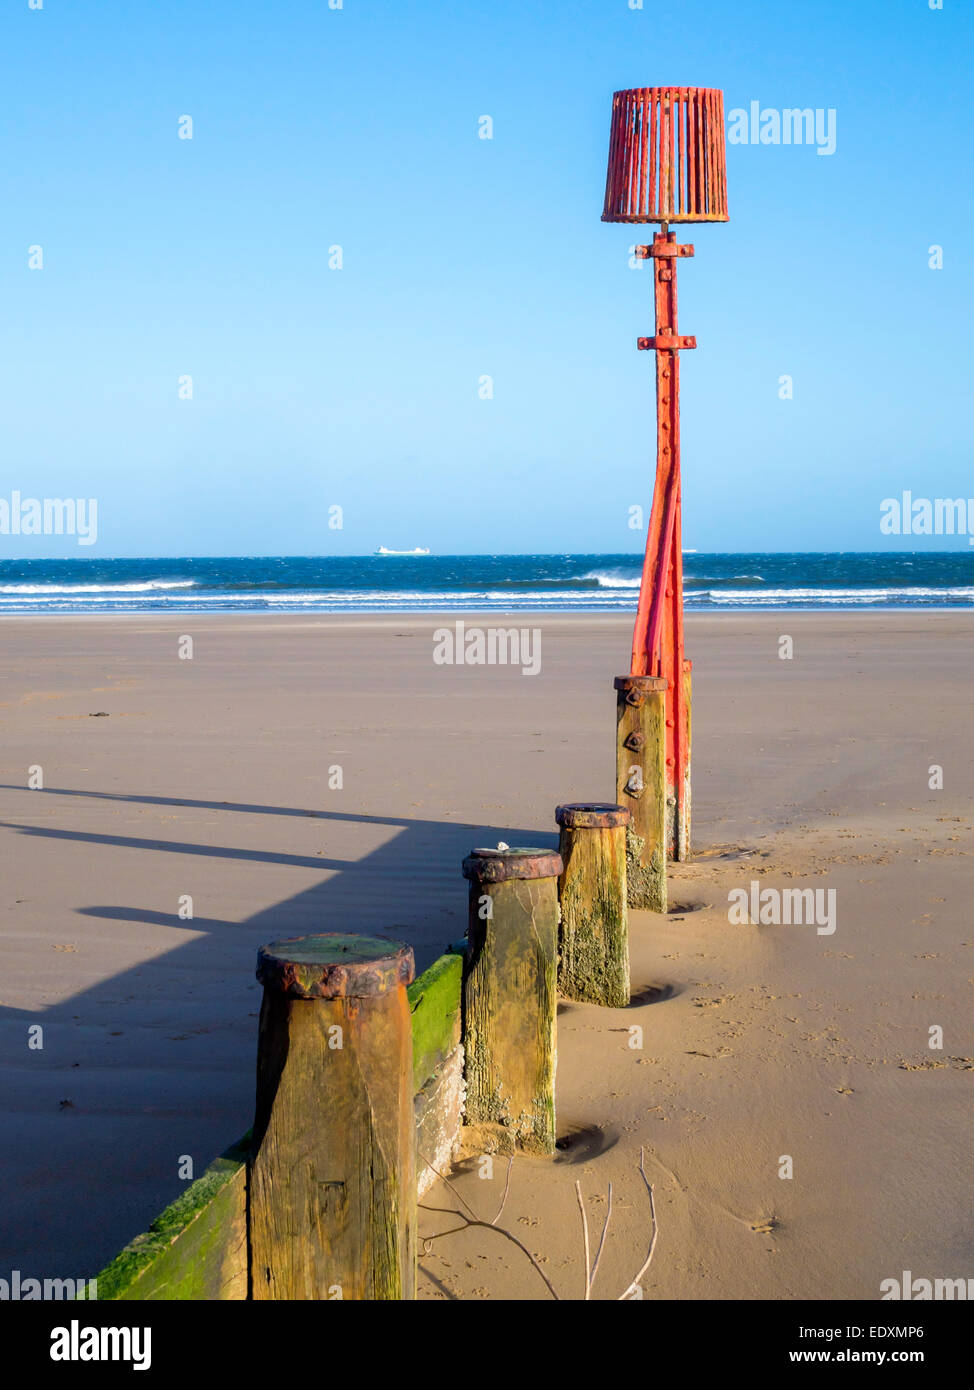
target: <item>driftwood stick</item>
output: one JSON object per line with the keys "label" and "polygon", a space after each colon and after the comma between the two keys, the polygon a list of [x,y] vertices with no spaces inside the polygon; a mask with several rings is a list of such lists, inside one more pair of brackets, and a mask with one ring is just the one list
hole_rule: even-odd
{"label": "driftwood stick", "polygon": [[652,1223],[652,1236],[647,1258],[633,1280],[617,1301],[629,1301],[628,1296],[638,1289],[639,1282],[648,1269],[655,1251],[658,1231],[655,1209],[653,1189],[646,1174],[644,1164],[644,1151],[641,1145],[640,1154],[640,1172],[647,1189],[649,1197]]}
{"label": "driftwood stick", "polygon": [[[429,1207],[424,1204],[423,1209],[444,1214],[459,1215],[464,1224],[425,1238],[424,1249],[426,1253],[432,1241],[473,1227],[496,1231],[517,1246],[527,1258],[545,1284],[554,1299],[560,1302],[558,1294],[535,1258],[517,1237],[505,1228],[494,1224],[500,1215],[500,1210],[492,1222],[487,1222],[473,1215],[469,1217],[446,1209]],[[465,1200],[451,1181],[436,1169],[425,1156],[420,1155],[441,1180],[445,1182],[453,1193],[472,1214],[473,1209]],[[511,1164],[509,1162],[508,1173],[509,1186]],[[507,1190],[506,1188],[504,1200],[506,1202]]]}
{"label": "driftwood stick", "polygon": [[589,1301],[591,1290],[590,1258],[589,1233],[587,1219],[581,1189],[580,1181],[576,1181],[575,1186],[576,1194],[582,1220],[583,1238],[584,1278],[585,1289],[584,1294],[584,1300]]}
{"label": "driftwood stick", "polygon": [[613,1192],[611,1180],[608,1184],[608,1198],[607,1211],[599,1244],[594,1264],[591,1272],[590,1287],[593,1285],[597,1274],[612,1214],[612,1196]]}
{"label": "driftwood stick", "polygon": [[[496,1224],[506,1204],[510,1184],[512,1160],[509,1164],[503,1200],[497,1214],[491,1223],[480,1219],[448,1178],[429,1165],[446,1184],[471,1215],[449,1209],[423,1205],[423,1210],[443,1214],[459,1216],[463,1224],[424,1238],[424,1253],[428,1253],[433,1241],[472,1228],[495,1230],[516,1245],[525,1255],[556,1301],[560,1301],[560,1297],[540,1266],[537,1260],[518,1238],[505,1228]],[[594,1262],[590,1264],[590,1240],[588,1223],[580,1181],[576,1180],[575,1190],[582,1221],[584,1278],[585,1284],[583,1300],[589,1302],[605,1245],[613,1211],[613,1190],[611,1181],[608,1186],[607,1210]],[[641,1146],[639,1170],[649,1196],[652,1233],[648,1255],[633,1280],[616,1301],[631,1301],[631,1295],[638,1291],[640,1281],[650,1266],[656,1247],[658,1231],[653,1188],[646,1175],[644,1150]],[[420,1153],[424,1162],[430,1162]]]}
{"label": "driftwood stick", "polygon": [[510,1189],[510,1184],[513,1165],[513,1155],[509,1157],[508,1162],[505,1187],[501,1203],[495,1216],[491,1224],[495,1226],[505,1208]]}

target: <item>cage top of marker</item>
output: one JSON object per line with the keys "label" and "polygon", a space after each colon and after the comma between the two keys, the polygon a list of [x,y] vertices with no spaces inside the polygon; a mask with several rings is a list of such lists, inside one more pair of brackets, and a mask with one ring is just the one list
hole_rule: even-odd
{"label": "cage top of marker", "polygon": [[723,100],[722,90],[692,87],[651,87],[618,91],[614,94],[603,221],[629,223],[723,222],[728,220]]}

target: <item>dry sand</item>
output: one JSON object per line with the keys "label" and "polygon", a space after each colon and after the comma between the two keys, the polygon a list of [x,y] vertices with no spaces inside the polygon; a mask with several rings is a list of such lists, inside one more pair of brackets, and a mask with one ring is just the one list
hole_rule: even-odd
{"label": "dry sand", "polygon": [[[197,1171],[251,1124],[258,988],[252,972],[259,942],[313,930],[380,930],[412,941],[420,969],[466,926],[460,858],[476,843],[553,844],[556,802],[613,796],[614,676],[626,669],[630,618],[589,615],[470,616],[469,623],[541,628],[542,672],[432,664],[434,617],[184,616],[5,619],[6,662],[0,687],[3,977],[0,986],[3,1202],[0,1271],[61,1278],[93,1273],[180,1191],[179,1156],[192,1155]],[[691,617],[687,647],[694,660],[694,861],[673,870],[670,895],[686,911],[632,915],[633,1004],[623,1011],[563,1004],[559,1020],[558,1113],[565,1146],[554,1163],[517,1159],[501,1223],[535,1253],[563,1298],[582,1294],[577,1179],[597,1238],[611,1180],[615,1207],[595,1297],[618,1297],[645,1258],[651,1226],[638,1153],[655,1188],[660,1240],[644,1288],[646,1298],[878,1298],[882,1278],[974,1275],[969,1203],[974,931],[970,911],[974,753],[968,725],[974,669],[973,619],[955,614],[767,615]],[[547,1297],[529,1261],[498,1233],[475,1230],[433,1241],[421,1258],[423,1298]],[[730,925],[727,891],[751,884],[836,889],[837,928]],[[506,1163],[497,1159],[490,1179],[468,1164],[455,1187],[489,1221],[504,1194]],[[424,1208],[457,1206],[442,1183],[424,1199]],[[459,1223],[425,1209],[425,1235]],[[27,1028],[44,1025],[44,1051],[28,1050]],[[794,660],[778,659],[778,636],[794,636]],[[44,791],[26,789],[31,765],[43,767]],[[194,660],[177,659],[182,633],[195,640]],[[930,765],[944,767],[944,790],[929,790]],[[943,1051],[927,1047],[930,1026],[944,1028]],[[189,894],[196,916],[179,921],[179,898]],[[793,1157],[794,1178],[778,1177],[780,1156]],[[643,1028],[643,1050],[629,1047],[631,1025]],[[328,787],[337,764],[344,788]]]}

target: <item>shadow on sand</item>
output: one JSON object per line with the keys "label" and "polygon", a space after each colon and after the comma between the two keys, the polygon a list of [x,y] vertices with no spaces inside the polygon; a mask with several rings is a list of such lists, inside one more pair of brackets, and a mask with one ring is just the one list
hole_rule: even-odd
{"label": "shadow on sand", "polygon": [[[25,1276],[68,1277],[95,1272],[184,1188],[177,1171],[182,1156],[193,1158],[193,1176],[251,1125],[259,990],[254,975],[257,946],[271,940],[325,930],[391,935],[413,944],[419,972],[466,929],[466,886],[459,871],[463,857],[476,845],[556,845],[556,834],[494,826],[259,805],[49,788],[24,795],[74,797],[227,813],[226,840],[233,842],[233,814],[313,818],[323,823],[325,854],[311,857],[274,850],[92,833],[40,825],[0,823],[7,833],[97,845],[334,871],[321,882],[241,921],[202,916],[186,921],[143,905],[77,904],[75,910],[84,917],[179,930],[185,939],[121,971],[40,1012],[0,1006],[0,1028],[5,1058],[4,1214],[0,1219],[0,1268],[19,1268]],[[339,821],[397,831],[359,860],[327,856],[327,827]],[[43,1051],[27,1048],[27,1029],[39,1023],[44,1027]]]}

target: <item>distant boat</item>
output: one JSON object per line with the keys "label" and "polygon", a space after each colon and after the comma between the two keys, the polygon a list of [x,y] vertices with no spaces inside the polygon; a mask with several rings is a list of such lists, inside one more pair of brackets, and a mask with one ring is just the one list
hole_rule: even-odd
{"label": "distant boat", "polygon": [[430,554],[429,548],[422,548],[418,547],[411,550],[395,550],[380,546],[375,553],[376,555],[387,556],[426,556]]}

